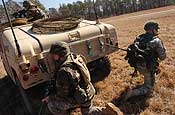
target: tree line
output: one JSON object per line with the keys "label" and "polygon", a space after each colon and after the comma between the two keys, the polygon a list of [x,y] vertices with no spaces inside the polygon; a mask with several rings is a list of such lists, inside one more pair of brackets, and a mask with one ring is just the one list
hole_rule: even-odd
{"label": "tree line", "polygon": [[66,16],[74,16],[83,17],[87,19],[95,19],[95,12],[97,13],[99,18],[101,18],[113,16],[119,15],[127,13],[135,12],[139,11],[144,10],[161,7],[171,5],[175,3],[175,0],[95,0],[95,2],[92,1],[94,0],[84,0],[84,2],[80,1],[75,2],[66,4],[61,4],[59,8],[58,9],[52,8],[51,7],[49,11],[51,15]]}
{"label": "tree line", "polygon": [[30,0],[33,4],[37,5],[39,8],[45,12],[47,12],[47,11],[43,4],[38,0]]}
{"label": "tree line", "polygon": [[[94,20],[96,18],[95,13],[97,14],[99,18],[103,18],[113,16],[119,15],[127,13],[135,12],[139,11],[144,10],[161,7],[165,6],[172,5],[175,3],[175,0],[84,0],[84,2],[80,1],[75,2],[66,4],[59,4],[61,5],[57,7],[59,8],[49,8],[49,11],[47,11],[43,4],[40,3],[40,0],[29,0],[32,2],[45,12],[51,17],[56,17],[54,16],[62,17],[66,17],[70,16],[75,17],[82,17],[86,19]],[[15,11],[14,8],[16,9],[18,8],[14,7],[16,5],[12,5],[13,4],[17,4],[16,2],[12,0],[8,0],[7,4],[7,6],[11,14]],[[4,10],[2,4],[0,7],[1,10],[2,8],[0,18],[4,16],[5,15]],[[10,6],[8,3],[9,3],[11,4]]]}

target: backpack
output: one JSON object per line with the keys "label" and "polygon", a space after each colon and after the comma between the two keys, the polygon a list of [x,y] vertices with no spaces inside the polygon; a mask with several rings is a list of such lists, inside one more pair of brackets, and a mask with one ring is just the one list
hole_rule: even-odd
{"label": "backpack", "polygon": [[79,85],[76,89],[74,93],[74,97],[78,103],[84,103],[89,100],[92,99],[95,93],[95,89],[91,82],[90,74],[88,69],[86,65],[86,59],[83,57],[85,56],[79,55],[70,54],[70,56],[74,64],[76,64],[76,65],[79,69],[81,73],[81,77],[82,76],[85,83],[86,85],[87,83],[87,87],[86,89],[82,89]]}
{"label": "backpack", "polygon": [[130,45],[129,46],[127,49],[127,54],[125,58],[127,60],[131,67],[137,67],[135,66],[139,63],[147,62],[145,63],[150,63],[150,62],[152,59],[154,55],[154,52],[152,48],[148,47],[147,48],[147,43],[156,38],[156,36],[149,36],[149,37],[144,34],[141,35],[137,38],[136,39],[134,43]]}
{"label": "backpack", "polygon": [[71,60],[72,58],[73,63],[75,63],[79,69],[84,80],[86,84],[92,83],[91,82],[91,80],[89,71],[86,65],[86,58],[85,60],[84,56],[80,55],[69,54],[71,55]]}
{"label": "backpack", "polygon": [[144,62],[145,61],[145,57],[144,59],[143,55],[142,55],[137,51],[139,50],[138,46],[135,45],[137,44],[132,44],[128,47],[127,52],[127,54],[125,58],[127,61],[128,59],[128,63],[129,63],[131,67],[136,67],[136,64],[140,62]]}

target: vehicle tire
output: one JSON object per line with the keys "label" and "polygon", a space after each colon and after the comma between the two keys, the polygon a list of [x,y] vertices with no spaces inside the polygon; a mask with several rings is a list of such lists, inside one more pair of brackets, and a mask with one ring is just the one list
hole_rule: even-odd
{"label": "vehicle tire", "polygon": [[111,64],[108,56],[104,56],[106,57],[103,57],[92,62],[87,65],[89,70],[90,70],[90,71],[92,82],[96,82],[100,81],[104,79],[110,74],[111,68]]}

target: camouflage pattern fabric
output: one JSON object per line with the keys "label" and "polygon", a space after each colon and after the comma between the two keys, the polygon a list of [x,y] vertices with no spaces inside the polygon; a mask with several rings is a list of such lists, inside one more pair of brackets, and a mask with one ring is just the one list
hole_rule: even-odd
{"label": "camouflage pattern fabric", "polygon": [[102,107],[94,106],[92,102],[93,101],[89,101],[81,105],[81,111],[83,115],[103,115],[104,110],[105,112],[106,107]]}
{"label": "camouflage pattern fabric", "polygon": [[77,107],[81,107],[84,106],[86,111],[86,112],[92,110],[90,111],[94,111],[97,110],[90,106],[92,105],[91,102],[92,99],[95,94],[95,90],[92,84],[88,84],[84,81],[80,71],[77,67],[75,63],[73,63],[71,55],[68,55],[67,58],[64,63],[60,65],[60,67],[56,73],[55,75],[56,81],[56,94],[52,94],[49,99],[48,107],[50,111],[56,115],[59,113],[65,112],[65,113],[71,109],[73,109]]}
{"label": "camouflage pattern fabric", "polygon": [[35,5],[29,1],[24,1],[23,4],[24,9],[21,10],[17,12],[15,12],[11,15],[17,19],[18,18],[26,18],[28,22],[32,22],[40,19],[48,17],[46,15],[46,14]]}
{"label": "camouflage pattern fabric", "polygon": [[[51,112],[55,115],[70,115],[70,111],[76,108],[80,108],[79,107],[81,108],[81,113],[84,115],[103,115],[103,111],[107,108],[103,107],[99,107],[95,106],[94,107],[91,100],[86,102],[86,103],[79,105],[71,104],[71,101],[75,101],[73,100],[60,100],[62,99],[54,101],[53,101],[48,104],[48,108],[50,112]],[[60,109],[61,108],[63,109]]]}
{"label": "camouflage pattern fabric", "polygon": [[134,89],[130,91],[127,95],[126,99],[131,98],[129,97],[139,96],[146,95],[151,93],[153,89],[155,84],[155,80],[156,74],[151,72],[147,69],[138,69],[138,70],[144,77],[144,84],[139,88]]}
{"label": "camouflage pattern fabric", "polygon": [[[131,97],[136,96],[149,94],[152,90],[154,86],[155,82],[156,72],[156,70],[158,66],[158,60],[164,60],[166,57],[166,50],[162,42],[159,38],[158,36],[153,36],[148,34],[148,35],[142,34],[144,35],[140,35],[145,37],[140,37],[135,40],[134,43],[138,43],[138,45],[141,39],[143,40],[146,39],[150,39],[149,41],[142,45],[145,45],[145,48],[149,48],[150,49],[150,53],[148,61],[144,61],[140,62],[139,63],[135,62],[136,64],[135,68],[144,76],[144,83],[141,88],[131,90],[128,92],[125,98],[126,100]],[[152,36],[153,38],[149,37]]]}
{"label": "camouflage pattern fabric", "polygon": [[79,106],[77,105],[76,105],[74,100],[72,98],[62,99],[57,99],[59,98],[55,99],[57,100],[50,98],[48,105],[48,107],[49,111],[55,115],[69,115],[69,111],[70,109],[74,109],[75,108]]}
{"label": "camouflage pattern fabric", "polygon": [[26,9],[22,10],[23,11],[23,15],[24,13],[27,19],[28,17],[28,21],[31,22],[45,17],[44,11],[43,13],[36,5],[35,5],[30,1],[25,0],[23,3],[23,7]]}
{"label": "camouflage pattern fabric", "polygon": [[27,18],[29,18],[28,22],[29,21],[30,22],[40,19],[44,18],[44,16],[38,8],[32,7],[26,10],[26,14]]}
{"label": "camouflage pattern fabric", "polygon": [[144,51],[144,52],[148,54],[145,61],[140,62],[142,63],[137,63],[136,65],[137,67],[135,68],[142,68],[142,67],[144,68],[146,64],[148,70],[153,71],[155,71],[158,65],[158,60],[164,60],[166,57],[166,50],[162,42],[159,38],[158,36],[155,36],[151,34],[146,33],[148,34],[143,34],[133,42],[136,44],[141,44],[141,45],[140,49]]}

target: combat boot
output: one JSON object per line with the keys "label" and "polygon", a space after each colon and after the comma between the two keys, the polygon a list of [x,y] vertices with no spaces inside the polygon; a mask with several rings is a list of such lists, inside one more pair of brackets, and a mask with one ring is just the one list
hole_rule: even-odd
{"label": "combat boot", "polygon": [[106,106],[106,108],[103,112],[104,115],[109,115],[107,114],[114,115],[123,115],[123,111],[122,113],[118,107],[117,107],[112,103],[107,103]]}
{"label": "combat boot", "polygon": [[119,106],[125,102],[131,97],[132,97],[132,89],[128,88],[123,92],[122,92],[120,96],[116,99],[113,101],[115,105]]}

